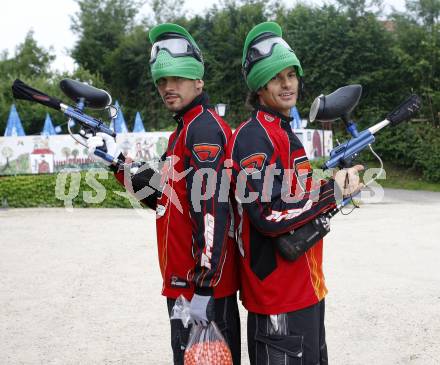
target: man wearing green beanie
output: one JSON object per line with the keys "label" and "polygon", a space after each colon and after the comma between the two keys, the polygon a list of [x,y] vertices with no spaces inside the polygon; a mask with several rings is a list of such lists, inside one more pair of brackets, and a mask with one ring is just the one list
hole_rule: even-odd
{"label": "man wearing green beanie", "polygon": [[[201,51],[190,33],[180,25],[166,23],[150,29],[149,38],[152,43],[150,67],[154,82],[166,108],[173,113],[176,127],[169,140],[166,152],[162,157],[160,175],[144,164],[131,178],[131,190],[136,194],[149,189],[153,193],[142,199],[143,203],[156,210],[156,225],[159,263],[163,280],[162,293],[167,299],[168,312],[171,318],[176,299],[183,295],[190,303],[190,326],[186,329],[179,318],[170,320],[174,364],[182,365],[192,323],[205,326],[214,320],[231,350],[234,365],[240,364],[240,322],[236,296],[238,288],[238,271],[236,246],[231,227],[231,211],[228,198],[229,185],[224,187],[226,199],[221,199],[220,183],[223,175],[226,147],[232,133],[230,128],[208,104],[208,96],[203,90],[204,63]],[[124,171],[115,171],[116,178],[124,184]],[[101,135],[108,147],[112,144],[107,135]],[[98,141],[91,148],[104,142]]]}
{"label": "man wearing green beanie", "polygon": [[[236,294],[238,284],[235,241],[228,233],[231,222],[229,201],[219,201],[220,185],[226,151],[225,147],[231,135],[231,129],[208,104],[208,96],[203,90],[204,64],[202,54],[197,44],[188,31],[178,24],[160,24],[149,31],[149,38],[152,43],[150,66],[153,79],[166,108],[174,113],[173,117],[176,122],[176,129],[171,135],[164,160],[168,170],[171,165],[175,173],[162,175],[163,189],[173,189],[182,207],[181,212],[166,193],[158,193],[156,215],[157,235],[160,265],[164,281],[162,294],[167,297],[169,315],[177,299],[181,294],[191,301],[190,312],[192,323],[207,325],[211,320],[215,321],[229,345],[235,364],[240,364],[240,328]],[[184,328],[180,320],[171,320],[171,337],[175,364],[183,364],[183,356],[187,343],[190,328]],[[216,172],[214,193],[206,198],[202,196],[208,184],[213,184],[204,173],[208,168]],[[179,180],[174,177],[176,173],[185,176]]]}
{"label": "man wearing green beanie", "polygon": [[[335,187],[343,186],[345,175],[334,179],[315,181],[312,177],[312,169],[302,144],[290,127],[289,111],[296,103],[301,87],[302,67],[294,52],[283,38],[280,26],[273,22],[265,22],[254,27],[247,35],[243,51],[242,63],[245,80],[251,92],[249,100],[254,109],[249,119],[237,128],[228,146],[227,158],[232,160],[231,185],[236,202],[234,206],[236,234],[241,256],[240,275],[241,280],[240,297],[248,313],[248,347],[250,363],[254,365],[302,364],[313,365],[328,363],[324,324],[324,298],[327,292],[322,267],[323,244],[322,239],[294,260],[287,259],[277,247],[276,237],[295,230],[336,206]],[[355,174],[355,168],[349,174]]]}

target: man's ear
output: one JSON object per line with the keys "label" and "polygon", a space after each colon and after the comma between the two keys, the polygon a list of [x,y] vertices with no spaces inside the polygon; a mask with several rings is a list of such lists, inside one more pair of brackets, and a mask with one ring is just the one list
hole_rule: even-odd
{"label": "man's ear", "polygon": [[197,90],[201,91],[203,89],[204,85],[204,81],[200,79],[196,80],[195,81],[195,85]]}
{"label": "man's ear", "polygon": [[266,85],[262,87],[260,87],[256,92],[257,97],[258,95],[258,103],[262,104],[261,97],[263,91],[263,87],[266,91],[267,87]]}
{"label": "man's ear", "polygon": [[262,90],[264,90],[262,89],[267,90],[267,84],[259,88],[256,92],[258,96],[261,96]]}

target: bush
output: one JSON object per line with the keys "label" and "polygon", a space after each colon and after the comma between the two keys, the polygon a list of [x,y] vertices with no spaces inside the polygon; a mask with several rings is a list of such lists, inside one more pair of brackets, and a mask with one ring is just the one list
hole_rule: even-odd
{"label": "bush", "polygon": [[9,176],[0,177],[0,203],[16,208],[23,207],[61,207],[65,206],[65,201],[60,199],[64,197],[67,202],[71,202],[72,207],[82,207],[111,208],[115,207],[126,208],[132,207],[128,199],[117,194],[117,192],[124,193],[125,191],[124,187],[120,185],[111,173],[103,169],[95,169],[84,172],[72,172],[65,174],[61,173],[57,174],[37,175]]}
{"label": "bush", "polygon": [[440,128],[430,123],[416,123],[406,123],[394,128],[387,128],[378,133],[375,148],[383,160],[401,167],[410,168],[420,171],[424,179],[431,182],[440,182]]}
{"label": "bush", "polygon": [[415,166],[420,167],[426,180],[433,182],[440,182],[440,127],[426,124],[420,132],[422,132],[418,139],[419,143],[416,149],[416,157]]}

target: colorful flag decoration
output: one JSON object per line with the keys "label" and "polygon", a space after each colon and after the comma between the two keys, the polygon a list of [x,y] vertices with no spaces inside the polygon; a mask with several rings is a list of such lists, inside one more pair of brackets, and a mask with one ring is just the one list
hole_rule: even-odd
{"label": "colorful flag decoration", "polygon": [[113,130],[118,134],[119,133],[128,133],[128,129],[124,118],[122,110],[119,105],[118,100],[117,102],[116,100],[115,105],[118,109],[118,113],[116,118],[111,121],[110,128]]}
{"label": "colorful flag decoration", "polygon": [[12,104],[10,111],[4,136],[25,136],[25,133],[22,124],[15,106],[15,104]]}
{"label": "colorful flag decoration", "polygon": [[56,135],[56,133],[55,128],[53,124],[50,116],[49,113],[46,113],[46,116],[43,129],[41,133],[41,135]]}
{"label": "colorful flag decoration", "polygon": [[135,118],[134,126],[133,131],[134,132],[145,132],[145,130],[144,125],[139,112],[137,112]]}

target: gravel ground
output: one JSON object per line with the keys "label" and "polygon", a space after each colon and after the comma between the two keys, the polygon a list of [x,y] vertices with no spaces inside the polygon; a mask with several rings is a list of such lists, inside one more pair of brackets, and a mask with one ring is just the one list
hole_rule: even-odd
{"label": "gravel ground", "polygon": [[[62,209],[10,209],[0,211],[0,364],[172,364],[165,299],[160,295],[161,283],[155,245],[155,220],[152,212],[117,209],[74,209],[72,213]],[[330,363],[338,365],[440,364],[440,219],[440,193],[386,190],[385,200],[366,204],[348,216],[339,215],[332,220],[332,231],[326,240],[325,269],[329,291],[326,318]],[[243,365],[249,364],[243,335]],[[246,312],[242,309],[242,327],[245,335]]]}

